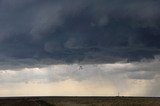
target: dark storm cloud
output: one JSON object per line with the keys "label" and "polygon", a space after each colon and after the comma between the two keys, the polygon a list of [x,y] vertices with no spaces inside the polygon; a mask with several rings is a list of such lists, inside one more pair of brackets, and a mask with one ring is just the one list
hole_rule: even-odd
{"label": "dark storm cloud", "polygon": [[0,3],[0,61],[1,67],[10,67],[6,65],[17,66],[21,66],[23,67],[41,64],[45,64],[72,63],[104,63],[120,61],[126,59],[130,61],[134,60],[135,61],[145,58],[152,58],[160,53],[160,42],[159,44],[160,36],[160,11],[159,13],[160,6],[158,5],[160,2],[156,0],[96,0],[81,0],[77,1],[73,0],[26,0],[21,1],[17,0],[1,0]]}

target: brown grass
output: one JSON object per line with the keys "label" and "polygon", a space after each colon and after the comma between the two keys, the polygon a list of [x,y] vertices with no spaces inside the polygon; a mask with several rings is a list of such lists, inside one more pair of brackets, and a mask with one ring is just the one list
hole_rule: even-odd
{"label": "brown grass", "polygon": [[4,99],[0,99],[0,106],[160,106],[160,98],[138,98],[120,97],[35,97],[31,98],[27,97],[29,98],[14,98],[10,99],[6,98]]}
{"label": "brown grass", "polygon": [[78,98],[74,97],[76,98],[45,98],[44,100],[51,104],[55,104],[57,106],[160,106],[160,98],[127,98],[121,97],[105,98]]}

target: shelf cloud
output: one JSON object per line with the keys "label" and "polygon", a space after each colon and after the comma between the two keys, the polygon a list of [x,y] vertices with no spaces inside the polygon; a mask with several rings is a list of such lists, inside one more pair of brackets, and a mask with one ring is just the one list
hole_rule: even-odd
{"label": "shelf cloud", "polygon": [[17,0],[1,0],[0,5],[0,64],[2,64],[3,68],[12,67],[16,67],[14,66],[22,68],[28,66],[38,66],[46,64],[61,64],[80,63],[91,64],[112,63],[127,60],[128,62],[133,61],[139,61],[142,59],[153,59],[155,55],[159,55],[160,51],[160,44],[159,42],[160,38],[159,33],[160,25],[159,21],[160,15],[159,8],[159,1],[155,0],[136,0],[132,1],[124,0],[99,0],[101,1],[93,0],[82,0],[78,1],[70,0],[44,0],[25,0],[21,1]]}

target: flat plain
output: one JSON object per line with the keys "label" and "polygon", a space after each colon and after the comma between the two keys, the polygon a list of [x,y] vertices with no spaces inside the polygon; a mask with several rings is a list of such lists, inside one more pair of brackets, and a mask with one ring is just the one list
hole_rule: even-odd
{"label": "flat plain", "polygon": [[0,100],[0,106],[160,106],[160,98],[158,97],[1,97]]}

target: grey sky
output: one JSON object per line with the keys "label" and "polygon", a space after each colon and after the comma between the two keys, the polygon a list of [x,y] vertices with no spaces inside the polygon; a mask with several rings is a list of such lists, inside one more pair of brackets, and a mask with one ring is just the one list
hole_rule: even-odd
{"label": "grey sky", "polygon": [[[149,86],[142,95],[151,96],[160,96],[156,93],[160,87],[159,83],[159,75],[160,33],[160,1],[156,0],[20,0],[0,0],[0,77],[0,83],[2,84],[15,83],[15,85],[19,83],[33,83],[34,81],[50,83],[56,83],[71,80],[76,81],[79,83],[88,80],[93,82],[97,79],[100,79],[103,85],[105,81],[112,82],[111,86],[117,89],[121,89],[121,92],[125,92],[124,85],[121,86],[117,81],[121,81],[128,85],[127,89],[131,89],[129,85],[133,85],[132,81],[134,81],[140,85],[139,81],[143,83],[144,87]],[[77,70],[81,64],[85,68],[82,70]],[[131,95],[131,91],[128,91],[128,95]],[[64,65],[61,69],[60,65]],[[55,69],[51,67],[59,67]],[[135,90],[135,94],[139,91]],[[112,84],[119,87],[112,86]]]}

